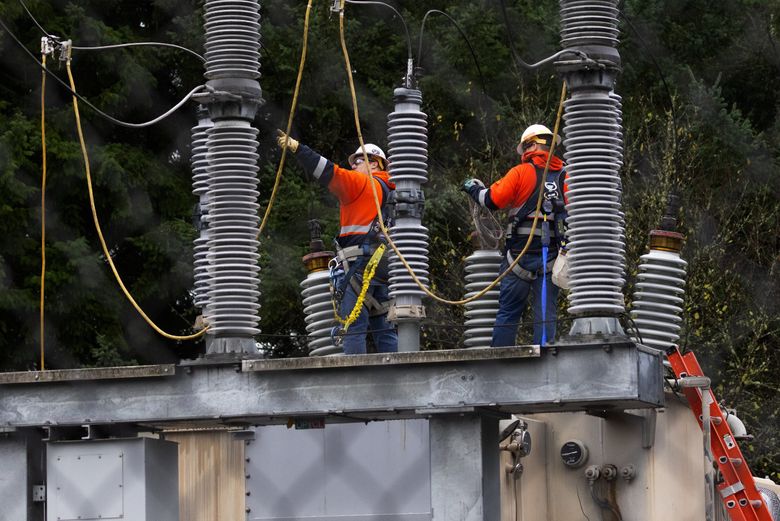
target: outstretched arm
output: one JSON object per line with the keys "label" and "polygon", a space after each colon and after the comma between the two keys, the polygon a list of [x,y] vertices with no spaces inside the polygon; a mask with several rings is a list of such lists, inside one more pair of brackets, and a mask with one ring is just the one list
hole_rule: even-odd
{"label": "outstretched arm", "polygon": [[334,163],[333,163],[307,146],[288,136],[283,131],[278,131],[277,142],[280,148],[284,147],[286,142],[287,147],[295,156],[298,162],[305,172],[325,187],[329,185],[333,177],[334,171]]}
{"label": "outstretched arm", "polygon": [[483,182],[478,179],[473,178],[467,180],[463,183],[462,190],[468,193],[476,203],[483,207],[493,210],[500,209],[493,201],[490,193],[490,189],[486,188]]}

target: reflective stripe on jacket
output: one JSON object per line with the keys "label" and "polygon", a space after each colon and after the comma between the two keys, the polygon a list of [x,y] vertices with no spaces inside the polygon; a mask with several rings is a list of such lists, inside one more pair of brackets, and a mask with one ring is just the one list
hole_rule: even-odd
{"label": "reflective stripe on jacket", "polygon": [[374,187],[381,206],[385,204],[385,191],[394,189],[395,185],[391,183],[387,172],[383,171],[373,173],[371,178],[363,173],[342,168],[334,164],[332,179],[327,188],[338,198],[340,205],[340,222],[339,243],[343,246],[353,245],[362,240],[369,231],[377,216],[376,203],[374,199],[374,191],[369,183],[374,182]]}
{"label": "reflective stripe on jacket", "polygon": [[395,188],[387,172],[383,171],[373,173],[371,178],[363,173],[339,167],[305,145],[301,144],[296,154],[296,158],[305,171],[337,197],[340,205],[340,220],[339,245],[343,247],[361,244],[377,216],[377,212],[372,188],[369,179],[373,182],[381,206],[387,203],[385,193]]}

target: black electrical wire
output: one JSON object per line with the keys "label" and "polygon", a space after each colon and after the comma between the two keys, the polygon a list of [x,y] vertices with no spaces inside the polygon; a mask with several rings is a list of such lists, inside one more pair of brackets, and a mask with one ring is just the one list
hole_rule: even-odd
{"label": "black electrical wire", "polygon": [[650,50],[648,45],[621,6],[619,12],[639,40],[647,55],[651,60],[658,73],[669,99],[670,111],[674,128],[672,134],[672,161],[676,158],[678,149],[677,138],[677,120],[673,96],[664,74],[654,55]]}
{"label": "black electrical wire", "polygon": [[631,325],[631,329],[633,329],[636,333],[637,339],[641,345],[645,345],[639,329],[636,323],[629,313],[623,313],[619,315],[619,316],[625,319],[627,323]]}
{"label": "black electrical wire", "polygon": [[33,22],[40,30],[45,36],[51,36],[51,33],[48,33],[38,22],[33,15],[26,5],[23,0],[19,0],[19,2],[22,6],[30,18]]}
{"label": "black electrical wire", "polygon": [[486,96],[487,94],[484,77],[481,70],[477,56],[467,36],[455,19],[447,13],[443,11],[435,9],[430,9],[424,16],[421,25],[417,58],[418,66],[421,67],[422,61],[422,53],[425,24],[430,14],[440,14],[446,17],[456,28],[467,45],[468,48],[476,66],[483,92]]}
{"label": "black electrical wire", "polygon": [[61,79],[48,68],[43,65],[36,57],[18,38],[8,27],[1,18],[0,25],[11,37],[30,57],[40,68],[48,74],[70,93],[92,109],[99,115],[117,125],[129,128],[145,128],[161,121],[169,116],[187,102],[192,96],[207,87],[201,85],[192,90],[180,101],[165,113],[152,120],[142,123],[130,123],[115,118],[104,112],[98,108],[81,95],[71,89],[69,85]]}
{"label": "black electrical wire", "polygon": [[394,7],[388,3],[376,0],[346,0],[346,3],[360,5],[380,5],[391,9],[398,16],[402,23],[405,31],[407,41],[408,57],[409,60],[413,59],[411,38],[407,23],[399,11]]}
{"label": "black electrical wire", "polygon": [[563,55],[568,54],[573,54],[594,65],[598,65],[595,61],[588,58],[587,54],[581,51],[570,49],[564,49],[536,63],[528,63],[521,59],[516,51],[511,28],[504,0],[500,0],[500,4],[504,23],[506,28],[508,41],[511,55],[514,63],[517,68],[534,69],[553,61]]}
{"label": "black electrical wire", "polygon": [[507,38],[509,45],[510,53],[516,66],[520,60],[515,48],[514,43],[513,37],[506,7],[504,0],[500,0],[500,5],[505,26],[507,33]]}

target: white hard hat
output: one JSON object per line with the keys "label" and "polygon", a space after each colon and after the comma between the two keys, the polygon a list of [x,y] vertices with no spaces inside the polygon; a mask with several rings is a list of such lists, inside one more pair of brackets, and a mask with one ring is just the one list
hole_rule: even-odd
{"label": "white hard hat", "polygon": [[[549,146],[551,145],[551,139],[553,136],[553,132],[546,126],[539,124],[533,124],[526,128],[521,137],[520,143],[518,145],[517,149],[518,153],[522,155],[523,151],[523,144],[530,142],[538,143]],[[560,136],[554,135],[555,139],[556,145],[560,144]]]}
{"label": "white hard hat", "polygon": [[[387,165],[387,159],[382,149],[376,145],[367,143],[365,145],[365,151],[369,158],[373,157],[376,158],[381,159],[382,167],[384,169]],[[356,152],[349,156],[348,161],[351,166],[356,158],[363,158],[363,148],[359,147]]]}

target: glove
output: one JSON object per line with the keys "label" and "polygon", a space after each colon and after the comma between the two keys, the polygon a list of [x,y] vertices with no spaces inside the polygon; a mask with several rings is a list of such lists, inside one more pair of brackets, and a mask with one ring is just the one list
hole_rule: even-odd
{"label": "glove", "polygon": [[291,151],[292,153],[296,153],[298,149],[299,143],[298,141],[290,137],[281,130],[277,130],[277,143],[280,148],[284,148],[286,143],[287,149]]}
{"label": "glove", "polygon": [[461,189],[465,192],[470,193],[474,190],[480,188],[485,188],[484,183],[480,180],[475,178],[471,178],[463,182]]}

